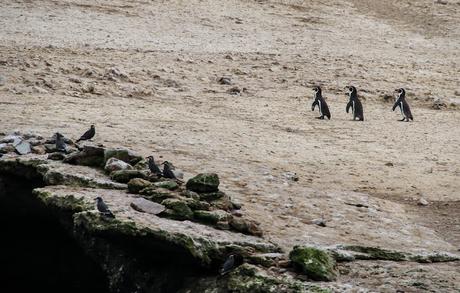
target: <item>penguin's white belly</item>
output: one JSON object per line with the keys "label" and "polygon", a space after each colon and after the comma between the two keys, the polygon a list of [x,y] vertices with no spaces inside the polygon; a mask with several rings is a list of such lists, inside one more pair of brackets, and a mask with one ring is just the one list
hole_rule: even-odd
{"label": "penguin's white belly", "polygon": [[320,101],[318,102],[319,110],[320,114],[323,115],[322,112],[322,104]]}
{"label": "penguin's white belly", "polygon": [[355,114],[355,103],[353,100],[352,105],[353,117]]}
{"label": "penguin's white belly", "polygon": [[404,103],[400,102],[400,107],[402,115],[405,117],[404,108],[403,104]]}

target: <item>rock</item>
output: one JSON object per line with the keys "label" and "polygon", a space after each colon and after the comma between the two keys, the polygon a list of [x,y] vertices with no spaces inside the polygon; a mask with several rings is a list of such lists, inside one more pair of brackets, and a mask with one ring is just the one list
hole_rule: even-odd
{"label": "rock", "polygon": [[141,160],[134,165],[134,169],[140,170],[144,170],[148,169],[148,162],[145,160],[143,159]]}
{"label": "rock", "polygon": [[313,224],[317,225],[321,227],[326,227],[326,223],[324,219],[316,219],[312,221],[312,225]]}
{"label": "rock", "polygon": [[183,179],[184,177],[184,173],[180,170],[175,169],[171,171],[173,172],[172,173],[176,176],[175,177],[179,179]]}
{"label": "rock", "polygon": [[48,159],[53,160],[55,160],[60,161],[65,159],[66,157],[67,156],[63,153],[57,152],[53,152],[55,153],[51,153],[48,155]]}
{"label": "rock", "polygon": [[0,76],[0,86],[4,86],[6,82],[5,76],[4,78],[1,74]]}
{"label": "rock", "polygon": [[31,146],[37,146],[42,145],[43,142],[41,140],[37,139],[29,139],[28,142],[29,142]]}
{"label": "rock", "polygon": [[245,219],[237,217],[238,218],[232,217],[229,222],[231,228],[232,228],[237,231],[242,233],[245,234],[253,235],[261,237],[263,234],[262,230],[259,227],[258,223],[252,220]]}
{"label": "rock", "polygon": [[104,148],[100,146],[92,145],[88,144],[83,146],[83,150],[71,154],[63,161],[66,163],[75,165],[79,165],[95,167],[102,167],[104,162]]}
{"label": "rock", "polygon": [[241,89],[237,87],[233,87],[227,91],[229,94],[234,95],[240,95],[241,93]]}
{"label": "rock", "polygon": [[185,202],[179,199],[171,198],[163,200],[161,204],[167,207],[168,209],[164,212],[166,217],[178,220],[190,220],[192,219],[194,214],[193,212],[188,206]]}
{"label": "rock", "polygon": [[155,186],[159,188],[164,188],[170,190],[175,190],[180,186],[174,181],[158,181],[160,182],[155,182],[154,185]]}
{"label": "rock", "polygon": [[200,195],[198,193],[188,190],[186,190],[182,192],[182,194],[183,196],[197,200],[200,200]]}
{"label": "rock", "polygon": [[224,211],[220,210],[207,211],[203,210],[197,210],[195,211],[194,212],[194,218],[198,221],[203,223],[215,225],[219,222],[228,222],[230,218],[231,220],[231,215],[228,213]]}
{"label": "rock", "polygon": [[231,85],[232,83],[231,79],[228,77],[222,77],[217,81],[221,84],[226,85]]}
{"label": "rock", "polygon": [[149,181],[145,180],[141,178],[133,178],[135,179],[131,179],[128,183],[128,190],[130,193],[134,193],[136,194],[140,192],[142,190],[150,186],[152,186],[152,183]]}
{"label": "rock", "polygon": [[290,251],[289,257],[295,269],[300,272],[304,274],[311,279],[317,281],[334,281],[336,278],[336,274],[334,270],[335,262],[333,258],[326,252],[322,250],[312,247],[307,247],[295,246],[291,252]]}
{"label": "rock", "polygon": [[177,194],[167,189],[159,188],[158,188],[154,186],[150,186],[143,189],[138,193],[142,195],[152,201],[160,203],[165,199],[170,198],[177,198],[178,196]]}
{"label": "rock", "polygon": [[49,91],[41,87],[37,86],[32,86],[32,91],[35,93],[43,94],[47,94],[48,92]]}
{"label": "rock", "polygon": [[224,192],[218,191],[217,192],[201,193],[199,195],[201,200],[211,201],[215,201],[220,199],[226,196]]}
{"label": "rock", "polygon": [[2,143],[0,145],[0,153],[8,153],[13,152],[15,151],[15,147],[12,144]]}
{"label": "rock", "polygon": [[423,206],[427,206],[429,204],[427,200],[423,198],[420,198],[417,204]]}
{"label": "rock", "polygon": [[148,178],[148,172],[146,171],[132,170],[120,170],[111,173],[111,179],[117,182],[122,183],[127,183],[132,179],[136,178],[140,178],[144,179]]}
{"label": "rock", "polygon": [[114,149],[106,149],[104,152],[104,162],[106,162],[111,158],[116,158],[125,162],[131,165],[135,165],[143,159],[141,156],[136,155],[131,151],[127,149],[121,148],[118,148]]}
{"label": "rock", "polygon": [[134,210],[155,215],[159,214],[165,210],[166,209],[163,205],[147,200],[143,198],[134,198],[130,204],[130,205]]}
{"label": "rock", "polygon": [[[54,135],[49,139],[48,138],[45,142],[45,144],[55,144],[56,142],[56,134],[52,134]],[[64,137],[63,139],[66,144],[74,145],[72,144],[74,144],[72,140],[68,138]]]}
{"label": "rock", "polygon": [[210,205],[208,202],[196,200],[191,198],[186,198],[185,201],[189,207],[193,210],[208,210],[210,209]]}
{"label": "rock", "polygon": [[34,154],[42,155],[46,154],[46,149],[44,145],[36,145],[38,146],[33,146],[31,149]]}
{"label": "rock", "polygon": [[22,137],[21,137],[17,135],[10,135],[6,136],[0,140],[0,143],[9,143],[16,144],[22,141]]}
{"label": "rock", "polygon": [[233,204],[231,201],[229,196],[225,195],[220,198],[219,199],[210,201],[211,206],[216,207],[214,208],[221,209],[227,211],[232,211],[233,209]]}
{"label": "rock", "polygon": [[299,179],[298,175],[294,172],[285,172],[283,175],[285,178],[291,181],[297,182]]}
{"label": "rock", "polygon": [[431,107],[434,109],[439,110],[446,108],[447,108],[447,103],[440,98],[438,98],[434,100]]}
{"label": "rock", "polygon": [[188,180],[186,184],[186,188],[189,190],[194,191],[200,193],[207,193],[214,192],[218,191],[218,187],[220,183],[219,180],[218,175],[214,173],[202,173]]}
{"label": "rock", "polygon": [[242,208],[242,204],[239,202],[232,200],[231,202],[232,206],[232,209],[236,210],[240,210]]}
{"label": "rock", "polygon": [[30,143],[24,140],[22,140],[16,144],[14,144],[15,149],[17,153],[21,155],[25,155],[31,153],[31,147]]}
{"label": "rock", "polygon": [[132,166],[125,162],[116,158],[111,157],[105,164],[105,168],[104,166],[105,171],[109,173],[109,174],[115,171],[126,170],[132,170],[133,168]]}

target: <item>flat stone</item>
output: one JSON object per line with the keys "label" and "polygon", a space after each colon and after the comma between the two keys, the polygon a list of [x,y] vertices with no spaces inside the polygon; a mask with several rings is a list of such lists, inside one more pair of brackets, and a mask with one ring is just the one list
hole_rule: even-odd
{"label": "flat stone", "polygon": [[134,210],[155,215],[159,214],[165,210],[165,206],[142,198],[136,198],[131,201],[130,205]]}
{"label": "flat stone", "polygon": [[30,143],[24,140],[23,140],[18,143],[14,145],[15,147],[16,152],[21,155],[25,155],[31,153],[31,147]]}
{"label": "flat stone", "polygon": [[131,165],[123,161],[113,157],[108,160],[107,161],[104,168],[108,173],[111,173],[115,171],[124,170],[132,170],[133,168]]}

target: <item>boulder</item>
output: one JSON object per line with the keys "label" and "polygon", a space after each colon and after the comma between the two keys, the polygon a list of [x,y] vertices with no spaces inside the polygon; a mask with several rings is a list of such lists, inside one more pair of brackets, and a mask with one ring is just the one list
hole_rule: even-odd
{"label": "boulder", "polygon": [[104,166],[105,171],[109,173],[109,174],[115,171],[126,170],[132,170],[133,168],[132,166],[127,163],[123,161],[112,157],[105,163],[105,168]]}
{"label": "boulder", "polygon": [[229,222],[230,226],[232,229],[242,233],[245,234],[253,235],[261,237],[263,234],[262,230],[259,228],[259,224],[255,221],[238,217],[232,217]]}
{"label": "boulder", "polygon": [[19,142],[13,144],[17,153],[21,155],[25,155],[31,153],[31,147],[30,143],[24,140],[20,140]]}
{"label": "boulder", "polygon": [[167,189],[155,187],[156,186],[150,186],[141,190],[139,193],[149,200],[160,203],[165,199],[170,198],[177,198],[178,196],[177,194]]}
{"label": "boulder", "polygon": [[104,160],[104,148],[100,146],[90,145],[85,145],[81,151],[75,152],[69,155],[63,162],[75,165],[79,165],[95,167],[102,167]]}
{"label": "boulder", "polygon": [[228,221],[231,217],[232,216],[228,213],[224,211],[220,210],[207,211],[203,210],[198,210],[194,211],[194,217],[197,221],[202,222],[207,224],[211,224],[215,225],[219,222],[228,222]]}
{"label": "boulder", "polygon": [[131,179],[128,183],[128,191],[131,193],[139,193],[139,192],[147,187],[151,186],[152,184],[151,182],[141,178],[133,178],[135,179]]}
{"label": "boulder", "polygon": [[326,252],[317,248],[313,247],[299,246],[295,246],[289,255],[292,264],[297,271],[304,274],[308,277],[313,280],[320,281],[334,281],[336,278],[336,274],[334,270],[335,260]]}
{"label": "boulder", "polygon": [[104,152],[104,162],[106,162],[111,158],[116,158],[125,162],[131,165],[135,165],[143,159],[141,156],[136,155],[130,150],[123,148],[115,148],[113,149],[106,149]]}
{"label": "boulder", "polygon": [[20,142],[22,139],[23,138],[17,135],[11,134],[13,135],[10,135],[6,136],[1,139],[0,138],[0,143],[11,143],[15,144]]}
{"label": "boulder", "polygon": [[193,212],[188,206],[185,201],[183,201],[179,199],[172,198],[168,198],[168,199],[163,200],[161,204],[167,207],[167,210],[161,214],[169,218],[171,218],[177,220],[190,220],[192,219],[194,214]]}
{"label": "boulder", "polygon": [[202,173],[188,180],[186,184],[186,188],[189,190],[194,191],[200,193],[209,193],[216,192],[218,191],[218,187],[220,183],[219,180],[218,175],[214,173]]}
{"label": "boulder", "polygon": [[14,152],[15,150],[14,146],[8,143],[1,143],[0,146],[0,153],[7,153]]}
{"label": "boulder", "polygon": [[210,205],[208,202],[196,200],[196,199],[189,198],[185,198],[185,200],[188,206],[193,210],[208,210],[210,209]]}
{"label": "boulder", "polygon": [[131,170],[120,170],[111,173],[111,179],[117,182],[122,183],[128,183],[131,179],[138,178],[146,179],[148,176],[147,171]]}
{"label": "boulder", "polygon": [[141,160],[134,165],[134,169],[140,170],[144,170],[149,169],[148,166],[148,162],[144,159]]}
{"label": "boulder", "polygon": [[217,192],[200,193],[199,195],[201,200],[212,201],[217,200],[225,196],[225,193],[220,191],[215,191]]}
{"label": "boulder", "polygon": [[216,200],[210,201],[211,206],[216,207],[214,208],[221,209],[227,211],[232,211],[234,208],[233,204],[231,201],[229,196],[225,195],[224,196]]}
{"label": "boulder", "polygon": [[169,181],[163,181],[155,182],[154,185],[155,186],[159,188],[164,188],[170,190],[176,190],[179,186],[176,181],[171,181],[167,180]]}
{"label": "boulder", "polygon": [[166,209],[163,205],[147,200],[143,198],[134,198],[130,204],[130,205],[134,210],[155,215],[159,214],[165,210]]}
{"label": "boulder", "polygon": [[48,155],[48,159],[53,160],[55,160],[60,161],[65,159],[66,157],[67,156],[63,153],[57,152],[53,152],[55,153],[51,153]]}
{"label": "boulder", "polygon": [[31,149],[34,154],[42,155],[46,154],[46,150],[44,146],[45,145],[36,145],[38,146],[33,146]]}

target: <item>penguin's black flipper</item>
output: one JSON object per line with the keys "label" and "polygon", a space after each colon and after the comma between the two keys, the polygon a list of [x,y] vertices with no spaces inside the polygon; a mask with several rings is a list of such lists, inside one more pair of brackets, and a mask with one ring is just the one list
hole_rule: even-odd
{"label": "penguin's black flipper", "polygon": [[392,108],[392,112],[393,111],[397,108],[396,107],[400,106],[400,100],[398,99],[395,103]]}
{"label": "penguin's black flipper", "polygon": [[346,107],[346,113],[350,113],[349,112],[350,107],[352,107],[352,101],[349,101]]}
{"label": "penguin's black flipper", "polygon": [[327,104],[324,100],[322,103],[323,103],[322,112],[324,118],[325,115],[328,119],[329,121],[331,118],[331,116],[328,105]]}
{"label": "penguin's black flipper", "polygon": [[312,110],[313,112],[317,104],[318,106],[319,104],[318,100],[315,100],[312,105]]}

